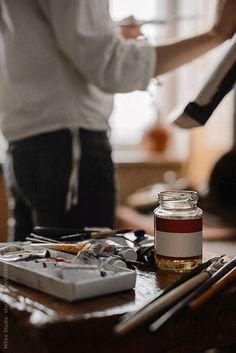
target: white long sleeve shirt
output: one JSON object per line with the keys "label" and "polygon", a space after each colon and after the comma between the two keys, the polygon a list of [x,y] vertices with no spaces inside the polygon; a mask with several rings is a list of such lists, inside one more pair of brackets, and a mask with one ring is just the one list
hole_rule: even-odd
{"label": "white long sleeve shirt", "polygon": [[0,27],[4,44],[5,60],[5,66],[7,81],[0,91],[0,111],[2,112],[1,129],[8,141],[14,141],[42,133],[65,128],[73,129],[79,127],[94,130],[107,130],[109,126],[108,120],[112,110],[114,93],[136,90],[145,90],[154,72],[156,61],[155,49],[149,44],[130,40],[126,41],[122,39],[109,14],[109,0],[6,0],[0,0],[8,17],[8,21],[4,21],[0,14]]}

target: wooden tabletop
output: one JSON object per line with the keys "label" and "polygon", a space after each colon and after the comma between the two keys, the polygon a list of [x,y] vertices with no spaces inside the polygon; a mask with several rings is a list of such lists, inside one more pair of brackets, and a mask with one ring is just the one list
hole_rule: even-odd
{"label": "wooden tabletop", "polygon": [[236,343],[235,329],[236,325],[236,284],[231,286],[227,290],[216,296],[196,312],[190,312],[184,309],[168,322],[155,334],[150,333],[147,326],[139,328],[125,336],[116,337],[113,332],[113,328],[122,314],[135,310],[151,299],[156,294],[160,288],[164,288],[177,279],[177,275],[158,273],[155,267],[143,265],[136,268],[137,274],[137,280],[136,289],[128,291],[73,303],[69,303],[31,289],[3,279],[0,280],[0,351],[11,353],[58,353],[91,352],[116,353],[120,352],[141,353],[174,353],[198,353],[208,348],[224,345],[231,345]]}

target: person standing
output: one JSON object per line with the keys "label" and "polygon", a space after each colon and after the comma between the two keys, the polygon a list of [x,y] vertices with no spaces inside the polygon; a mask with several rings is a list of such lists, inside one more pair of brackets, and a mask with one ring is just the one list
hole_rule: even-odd
{"label": "person standing", "polygon": [[15,240],[23,240],[26,235],[31,232],[34,225],[53,226],[59,227],[114,226],[115,192],[114,170],[111,155],[111,148],[108,137],[109,127],[108,120],[112,110],[114,93],[129,92],[135,90],[146,90],[151,78],[179,67],[207,52],[233,36],[235,29],[236,0],[220,1],[214,25],[210,30],[200,35],[173,43],[155,47],[146,42],[123,38],[109,15],[109,0],[1,0],[0,28],[4,47],[4,86],[1,92],[1,129],[9,144],[6,172],[6,179],[14,198]]}

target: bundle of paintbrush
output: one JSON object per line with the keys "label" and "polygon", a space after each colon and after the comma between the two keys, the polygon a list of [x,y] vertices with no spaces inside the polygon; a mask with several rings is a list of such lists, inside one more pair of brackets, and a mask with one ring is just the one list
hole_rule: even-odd
{"label": "bundle of paintbrush", "polygon": [[[178,311],[189,304],[189,307],[193,308],[194,304],[193,299],[200,298],[199,296],[208,291],[220,280],[224,277],[224,283],[229,283],[229,278],[227,282],[225,277],[231,276],[230,277],[231,282],[235,277],[235,270],[232,275],[232,270],[236,268],[236,257],[225,263],[222,256],[213,258],[200,265],[190,272],[182,277],[181,279],[165,290],[159,292],[155,299],[136,312],[130,315],[126,315],[121,318],[121,321],[114,328],[115,334],[124,334],[141,325],[149,324],[151,320],[156,319],[149,327],[152,332],[156,331],[161,326]],[[215,290],[214,288],[215,294],[219,288],[219,284]],[[220,287],[222,288],[222,282]]]}
{"label": "bundle of paintbrush", "polygon": [[64,242],[67,243],[74,242],[78,242],[86,240],[95,239],[105,238],[117,236],[118,237],[122,237],[127,240],[137,245],[146,239],[144,230],[137,230],[133,231],[129,229],[122,229],[100,228],[95,228],[73,229],[67,228],[69,229],[46,227],[38,227],[40,226],[34,228],[34,232],[29,235],[26,239],[35,242],[47,242],[60,243]]}
{"label": "bundle of paintbrush", "polygon": [[[219,281],[224,278],[225,280],[236,267],[236,256],[232,259],[224,263],[217,269],[217,267],[208,270],[208,279],[201,284],[201,285],[197,287],[185,297],[168,310],[168,311],[152,323],[149,328],[151,332],[155,332],[176,313],[181,309],[185,307],[190,306],[193,300],[197,300],[205,293],[210,293],[214,285],[218,286]],[[233,277],[230,278],[233,280]]]}

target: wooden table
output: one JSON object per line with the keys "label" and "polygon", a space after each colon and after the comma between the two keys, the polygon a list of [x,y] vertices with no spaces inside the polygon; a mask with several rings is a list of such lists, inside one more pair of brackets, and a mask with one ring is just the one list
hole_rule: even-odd
{"label": "wooden table", "polygon": [[200,310],[196,312],[190,312],[183,310],[167,323],[155,334],[151,334],[146,327],[137,329],[128,335],[121,337],[116,337],[113,333],[113,328],[121,314],[135,310],[150,299],[159,289],[165,287],[176,279],[175,275],[157,273],[155,267],[142,266],[137,269],[137,289],[116,294],[78,302],[71,304],[31,289],[3,279],[0,280],[0,351],[11,353],[61,353],[67,352],[71,353],[78,352],[118,353],[122,352],[139,353],[199,353],[208,348],[223,346],[232,346],[232,352],[236,353],[236,284],[230,287],[212,300]]}

